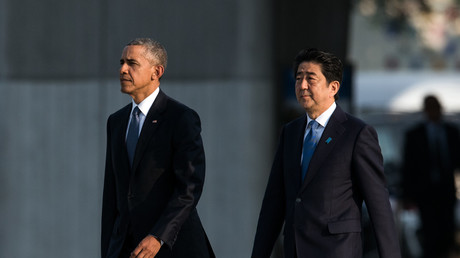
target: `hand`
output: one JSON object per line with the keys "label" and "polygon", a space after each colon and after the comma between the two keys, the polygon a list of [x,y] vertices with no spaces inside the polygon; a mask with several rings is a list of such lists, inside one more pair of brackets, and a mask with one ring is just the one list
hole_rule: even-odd
{"label": "hand", "polygon": [[130,258],[153,258],[158,252],[161,247],[161,243],[156,238],[151,235],[149,235],[143,239],[132,253],[131,252]]}

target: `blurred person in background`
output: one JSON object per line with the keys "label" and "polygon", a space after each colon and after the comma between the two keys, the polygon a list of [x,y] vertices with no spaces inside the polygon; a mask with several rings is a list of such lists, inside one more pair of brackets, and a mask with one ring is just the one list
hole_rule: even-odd
{"label": "blurred person in background", "polygon": [[424,258],[440,258],[448,257],[454,246],[454,239],[456,227],[455,220],[456,191],[454,177],[454,170],[460,167],[460,140],[458,128],[442,120],[442,107],[436,96],[431,95],[424,97],[423,106],[423,111],[427,120],[420,123],[407,131],[405,137],[402,181],[403,199],[404,209],[418,209],[421,221],[421,241]]}
{"label": "blurred person in background", "polygon": [[252,258],[269,258],[274,244],[284,224],[284,258],[359,258],[363,257],[362,236],[362,206],[365,201],[374,229],[379,255],[383,258],[401,258],[399,242],[389,198],[383,167],[383,160],[376,131],[371,126],[343,111],[336,103],[343,72],[342,62],[334,55],[314,49],[300,51],[295,60],[294,65],[296,98],[307,113],[283,126],[277,151],[273,163],[259,217],[253,248]]}
{"label": "blurred person in background", "polygon": [[161,44],[148,38],[133,40],[125,46],[121,57],[119,74],[122,92],[132,96],[132,102],[110,116],[107,123],[107,146],[102,215],[101,254],[103,258],[148,257],[200,258],[215,257],[199,218],[196,207],[203,188],[205,173],[205,156],[201,136],[201,128],[199,116],[195,111],[168,97],[159,87],[167,62],[166,50]]}

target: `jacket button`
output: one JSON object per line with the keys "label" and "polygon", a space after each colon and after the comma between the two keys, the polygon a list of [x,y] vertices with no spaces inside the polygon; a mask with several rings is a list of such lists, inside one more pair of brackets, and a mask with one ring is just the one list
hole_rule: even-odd
{"label": "jacket button", "polygon": [[295,202],[298,203],[302,202],[301,201],[301,198],[296,198]]}

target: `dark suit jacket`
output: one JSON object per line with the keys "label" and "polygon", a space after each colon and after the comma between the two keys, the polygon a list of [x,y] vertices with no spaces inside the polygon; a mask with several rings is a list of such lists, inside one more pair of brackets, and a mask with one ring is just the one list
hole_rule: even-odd
{"label": "dark suit jacket", "polygon": [[413,201],[418,205],[431,205],[431,202],[442,203],[441,207],[451,209],[455,204],[456,197],[455,196],[454,169],[460,167],[460,139],[458,129],[454,126],[447,123],[443,123],[446,139],[448,159],[444,168],[440,172],[439,177],[439,181],[434,182],[430,173],[431,163],[433,159],[430,153],[430,147],[427,130],[426,123],[421,123],[407,131],[405,139],[404,152],[403,181],[402,182],[404,197],[409,200]]}
{"label": "dark suit jacket", "polygon": [[387,258],[395,258],[400,257],[399,243],[395,227],[383,170],[383,161],[375,130],[361,121],[345,113],[337,106],[324,131],[310,163],[305,179],[301,184],[301,170],[300,161],[304,131],[307,117],[303,116],[283,126],[279,144],[273,164],[261,210],[253,250],[252,257],[269,257],[274,244],[284,223],[284,257],[315,258],[362,258],[361,219],[362,203],[365,201],[374,226],[380,257]]}
{"label": "dark suit jacket", "polygon": [[128,233],[137,244],[149,234],[153,235],[163,240],[164,244],[156,257],[213,257],[212,251],[196,210],[196,206],[202,191],[205,174],[205,157],[200,133],[201,129],[199,116],[191,109],[168,97],[161,90],[147,115],[140,134],[135,154],[132,168],[130,168],[125,141],[127,127],[132,105],[128,105],[110,116],[107,123],[107,140],[106,163],[103,198],[101,249],[102,257],[117,257]]}

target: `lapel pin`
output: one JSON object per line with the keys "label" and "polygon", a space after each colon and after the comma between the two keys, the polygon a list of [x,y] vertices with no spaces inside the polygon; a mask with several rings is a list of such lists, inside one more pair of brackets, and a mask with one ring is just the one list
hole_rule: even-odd
{"label": "lapel pin", "polygon": [[332,141],[332,138],[330,136],[326,141],[327,145],[328,144]]}
{"label": "lapel pin", "polygon": [[154,124],[158,123],[158,120],[153,120],[152,123]]}

